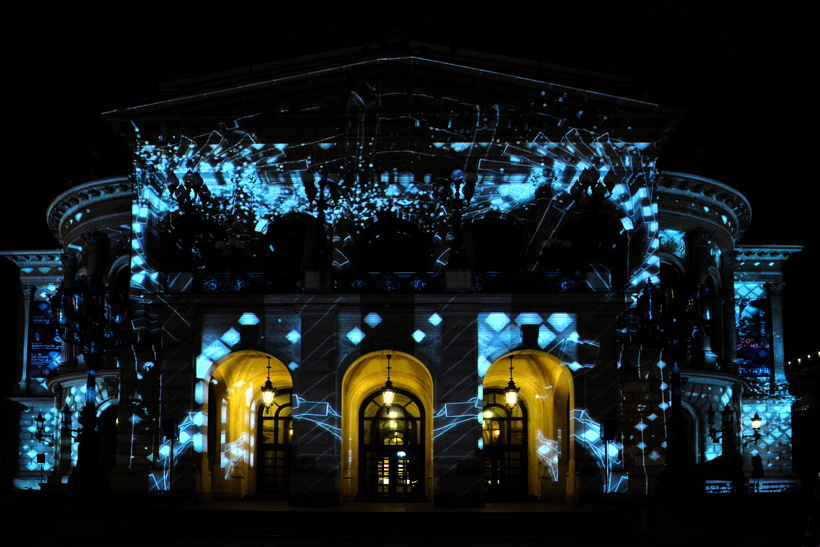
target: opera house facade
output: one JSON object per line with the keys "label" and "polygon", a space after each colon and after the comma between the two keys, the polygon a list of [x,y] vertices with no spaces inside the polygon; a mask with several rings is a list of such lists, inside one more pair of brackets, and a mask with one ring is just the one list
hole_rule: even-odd
{"label": "opera house facade", "polygon": [[270,495],[298,505],[338,505],[363,500],[414,500],[442,506],[478,506],[489,500],[539,500],[575,503],[588,492],[648,494],[682,484],[717,491],[789,487],[792,476],[790,406],[784,368],[780,298],[783,264],[799,246],[740,246],[752,209],[738,190],[698,175],[657,170],[658,155],[682,111],[630,97],[623,78],[417,44],[392,48],[357,48],[166,84],[161,102],[103,114],[133,152],[131,173],[82,183],[54,198],[46,219],[60,249],[1,253],[20,267],[22,324],[13,396],[5,404],[13,427],[4,431],[5,480],[18,488],[104,488],[133,492],[174,491],[216,500]]}

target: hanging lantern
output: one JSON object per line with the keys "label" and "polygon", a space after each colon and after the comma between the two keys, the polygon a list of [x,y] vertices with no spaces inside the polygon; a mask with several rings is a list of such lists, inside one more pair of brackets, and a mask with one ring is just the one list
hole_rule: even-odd
{"label": "hanging lantern", "polygon": [[274,401],[276,389],[273,385],[270,379],[270,357],[267,357],[267,379],[261,389],[263,396],[263,401],[267,410],[270,407]]}
{"label": "hanging lantern", "polygon": [[509,356],[510,362],[510,380],[507,388],[504,390],[507,407],[511,410],[517,405],[518,399],[518,392],[521,390],[515,384],[513,380],[513,356],[511,355]]}
{"label": "hanging lantern", "polygon": [[388,353],[387,358],[387,379],[383,388],[382,389],[382,394],[384,403],[386,407],[388,407],[393,404],[395,394],[394,390],[393,385],[390,379],[391,361],[392,355]]}

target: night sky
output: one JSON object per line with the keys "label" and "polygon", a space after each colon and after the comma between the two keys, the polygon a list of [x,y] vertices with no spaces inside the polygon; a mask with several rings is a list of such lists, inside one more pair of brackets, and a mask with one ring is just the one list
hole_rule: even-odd
{"label": "night sky", "polygon": [[[440,2],[386,1],[345,2],[303,1],[281,8],[281,2],[139,2],[131,9],[100,2],[84,7],[45,8],[42,4],[12,8],[8,11],[5,86],[12,94],[5,102],[5,214],[0,225],[0,250],[51,249],[58,247],[45,225],[46,209],[53,198],[72,185],[86,180],[95,166],[94,151],[108,164],[127,163],[128,153],[102,120],[101,112],[158,101],[158,84],[166,80],[376,42],[396,27],[404,28],[410,40],[631,76],[635,83],[632,97],[685,109],[687,113],[660,154],[659,168],[705,175],[741,190],[753,206],[752,224],[741,244],[803,244],[807,249],[790,261],[785,298],[787,359],[820,349],[816,340],[818,299],[813,278],[820,262],[817,179],[812,167],[817,158],[813,128],[818,115],[807,83],[818,64],[815,32],[802,8],[787,4],[751,10],[750,4],[681,2],[570,2],[570,8],[551,2]],[[2,263],[2,316],[9,317],[14,268]]]}

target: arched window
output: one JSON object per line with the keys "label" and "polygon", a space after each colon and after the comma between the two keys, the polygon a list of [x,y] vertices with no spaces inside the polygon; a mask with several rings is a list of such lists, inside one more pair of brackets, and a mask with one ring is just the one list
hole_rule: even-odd
{"label": "arched window", "polygon": [[626,242],[623,227],[620,221],[605,212],[595,211],[583,213],[568,221],[560,229],[561,245],[556,245],[554,254],[551,258],[564,273],[598,271],[602,269],[610,271],[614,286],[620,286],[625,280]]}
{"label": "arched window", "polygon": [[398,272],[426,272],[426,261],[427,255],[425,243],[426,239],[421,229],[407,220],[395,218],[388,218],[379,221],[365,229],[362,234],[361,264],[363,272],[393,273]]}
{"label": "arched window", "polygon": [[468,251],[472,268],[478,272],[516,272],[521,269],[525,246],[523,237],[511,222],[500,218],[483,218],[472,222],[466,227]]}
{"label": "arched window", "polygon": [[520,398],[518,404],[511,409],[507,408],[503,391],[499,389],[485,390],[483,413],[483,448],[482,452],[484,472],[484,493],[490,496],[519,496],[527,493],[527,412]]}
{"label": "arched window", "polygon": [[290,390],[277,390],[275,398],[270,408],[266,408],[264,404],[260,405],[258,412],[258,428],[257,445],[258,449],[257,490],[258,494],[287,494],[289,490],[289,483],[292,455],[292,406]]}
{"label": "arched window", "polygon": [[326,246],[327,242],[325,232],[316,220],[311,217],[293,215],[279,219],[269,225],[264,237],[264,245],[268,261],[266,269],[276,272],[298,273],[303,271],[305,267],[321,263],[326,257]]}
{"label": "arched window", "polygon": [[222,252],[216,246],[216,242],[227,240],[226,232],[218,223],[205,219],[195,214],[181,214],[167,217],[163,223],[164,227],[161,237],[161,248],[165,255],[165,271],[211,271],[220,269],[220,265],[223,261]]}
{"label": "arched window", "polygon": [[392,405],[385,405],[381,391],[371,394],[363,403],[360,410],[360,458],[360,473],[359,496],[398,497],[424,496],[424,422],[423,409],[419,400],[409,392],[397,389]]}

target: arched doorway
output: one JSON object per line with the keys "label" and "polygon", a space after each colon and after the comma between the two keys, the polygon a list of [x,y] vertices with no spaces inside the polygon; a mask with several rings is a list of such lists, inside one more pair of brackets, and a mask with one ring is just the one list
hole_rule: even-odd
{"label": "arched doorway", "polygon": [[504,392],[499,389],[484,390],[482,436],[483,444],[482,453],[484,476],[484,494],[491,497],[504,496],[521,496],[527,493],[527,413],[524,404],[520,402],[511,408],[506,404]]}
{"label": "arched doorway", "polygon": [[[208,415],[208,451],[203,464],[210,468],[211,485],[203,484],[203,491],[212,491],[214,499],[234,499],[257,493],[284,493],[259,491],[260,484],[268,484],[271,489],[275,483],[280,489],[288,484],[289,466],[292,437],[270,437],[266,427],[281,428],[276,432],[289,435],[292,381],[289,370],[280,360],[259,351],[238,351],[227,355],[217,362],[206,380],[210,382],[207,404],[202,407]],[[277,395],[271,408],[275,413],[278,408],[280,421],[262,423],[261,418],[265,418],[261,387],[267,379],[267,364],[270,363],[270,378]],[[265,462],[263,444],[281,453],[275,462]]]}
{"label": "arched doorway", "polygon": [[[484,407],[489,405],[493,415],[488,418],[482,413],[485,494],[502,496],[525,495],[545,500],[562,501],[572,504],[577,502],[577,488],[574,463],[574,425],[570,415],[574,406],[573,380],[571,370],[555,356],[539,350],[521,350],[498,356],[483,376]],[[513,379],[519,389],[517,405],[511,410],[507,408],[502,393],[510,380],[510,355],[513,359]],[[489,447],[485,437],[495,434],[493,430],[497,425],[486,422],[503,419],[508,430],[505,439],[500,429],[498,448]],[[507,476],[499,475],[502,463],[497,460],[505,460]],[[520,470],[513,472],[515,458],[520,458]],[[489,488],[489,481],[498,481],[494,492]]]}
{"label": "arched doorway", "polygon": [[289,493],[292,452],[293,425],[292,420],[292,390],[277,390],[275,398],[269,407],[264,404],[259,404],[258,415],[258,429],[256,438],[257,450],[257,493],[265,495],[281,495]]}
{"label": "arched doorway", "polygon": [[[433,383],[431,373],[417,358],[403,352],[384,350],[364,355],[349,366],[342,380],[342,449],[343,459],[342,502],[375,496],[383,501],[413,498],[432,500],[433,446]],[[386,409],[381,393],[387,377],[387,355],[391,355],[391,378],[397,397],[391,407],[396,417],[391,417],[391,409]],[[390,440],[391,431],[394,439],[400,434],[402,441]],[[401,483],[402,488],[392,488]]]}
{"label": "arched doorway", "polygon": [[396,391],[392,404],[385,404],[383,393],[379,390],[369,396],[361,405],[359,420],[360,463],[358,492],[360,497],[397,497],[404,498],[424,496],[424,413],[420,400],[411,393],[403,390]]}

